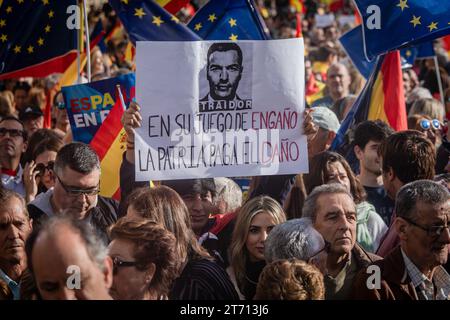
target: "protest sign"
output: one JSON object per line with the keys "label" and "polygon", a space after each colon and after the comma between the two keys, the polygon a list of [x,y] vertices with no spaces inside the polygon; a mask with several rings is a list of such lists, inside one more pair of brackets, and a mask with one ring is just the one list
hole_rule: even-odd
{"label": "protest sign", "polygon": [[303,39],[294,39],[262,41],[242,41],[154,42],[137,42],[136,68],[136,98],[141,107],[142,126],[136,130],[135,145],[136,181],[265,175],[307,172],[308,167],[306,138],[303,134],[304,88],[304,78]]}
{"label": "protest sign", "polygon": [[127,105],[134,98],[135,92],[135,76],[132,72],[118,77],[89,83],[63,87],[62,90],[74,140],[86,143],[90,143],[103,122],[111,110],[118,98],[115,91],[117,83],[120,85],[125,101]]}

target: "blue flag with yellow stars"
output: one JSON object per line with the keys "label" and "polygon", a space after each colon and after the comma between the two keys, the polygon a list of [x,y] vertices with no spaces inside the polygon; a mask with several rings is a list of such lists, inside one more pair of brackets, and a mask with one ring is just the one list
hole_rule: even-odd
{"label": "blue flag with yellow stars", "polygon": [[270,39],[269,32],[257,10],[252,0],[211,0],[201,8],[188,24],[189,28],[196,32],[197,35],[206,40],[263,40]]}
{"label": "blue flag with yellow stars", "polygon": [[363,20],[363,32],[365,53],[367,58],[371,60],[381,54],[407,46],[415,45],[441,37],[450,33],[450,0],[355,0],[359,12]]}
{"label": "blue flag with yellow stars", "polygon": [[346,53],[349,57],[354,65],[361,74],[367,80],[370,76],[375,67],[376,63],[375,61],[368,61],[365,56],[363,42],[362,27],[359,25],[346,33],[338,39],[339,40]]}
{"label": "blue flag with yellow stars", "polygon": [[179,20],[157,4],[149,0],[109,0],[110,4],[116,12],[128,33],[133,44],[135,45],[137,41],[178,41],[201,40],[199,37],[183,24]]}
{"label": "blue flag with yellow stars", "polygon": [[2,0],[0,4],[0,79],[23,77],[23,76],[44,77],[55,72],[63,73],[76,57],[77,44],[76,13],[75,13],[77,1],[73,0],[62,1],[58,0],[42,0],[38,1],[24,0]]}

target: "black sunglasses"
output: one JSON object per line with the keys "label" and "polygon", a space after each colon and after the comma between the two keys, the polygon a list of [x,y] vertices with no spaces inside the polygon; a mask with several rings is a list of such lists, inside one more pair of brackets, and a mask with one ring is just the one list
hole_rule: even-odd
{"label": "black sunglasses", "polygon": [[118,269],[122,267],[132,267],[137,265],[138,263],[135,261],[124,261],[122,260],[118,257],[112,257],[113,263],[113,273],[114,275],[117,274]]}
{"label": "black sunglasses", "polygon": [[97,195],[100,191],[99,189],[99,185],[97,185],[97,187],[86,189],[80,189],[68,186],[64,184],[61,180],[58,175],[55,174],[56,177],[59,182],[67,194],[74,196],[85,195],[89,196],[93,196]]}
{"label": "black sunglasses", "polygon": [[8,132],[10,136],[11,137],[24,137],[24,131],[18,129],[14,129],[0,128],[0,137],[4,137]]}
{"label": "black sunglasses", "polygon": [[56,102],[55,106],[60,110],[66,109],[65,108],[65,103],[60,101],[61,102]]}
{"label": "black sunglasses", "polygon": [[450,230],[450,226],[448,224],[444,225],[436,226],[425,227],[416,223],[413,221],[407,218],[401,217],[402,219],[406,221],[410,224],[421,229],[426,232],[429,237],[434,238],[439,238],[446,228]]}
{"label": "black sunglasses", "polygon": [[40,176],[44,175],[46,170],[51,171],[53,171],[54,165],[54,161],[49,161],[47,165],[46,165],[42,163],[37,164],[35,168],[35,171],[39,173],[37,174]]}

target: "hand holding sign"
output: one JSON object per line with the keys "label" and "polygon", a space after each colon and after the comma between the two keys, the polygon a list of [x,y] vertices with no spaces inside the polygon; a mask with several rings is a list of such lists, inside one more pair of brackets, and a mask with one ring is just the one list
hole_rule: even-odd
{"label": "hand holding sign", "polygon": [[128,140],[130,141],[134,140],[135,130],[133,129],[141,127],[142,119],[141,115],[140,114],[140,109],[139,105],[135,102],[131,102],[127,110],[123,113],[121,121],[128,136]]}

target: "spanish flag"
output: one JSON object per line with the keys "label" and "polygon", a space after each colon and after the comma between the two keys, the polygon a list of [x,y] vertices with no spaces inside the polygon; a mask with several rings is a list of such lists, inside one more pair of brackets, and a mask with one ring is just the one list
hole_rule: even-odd
{"label": "spanish flag", "polygon": [[96,133],[90,144],[91,146],[96,152],[101,162],[100,195],[120,200],[120,167],[122,160],[122,155],[126,149],[126,133],[121,122],[121,118],[125,108],[117,97],[115,104],[101,126]]}
{"label": "spanish flag", "polygon": [[360,122],[367,120],[374,120],[379,119],[384,121],[390,125],[395,131],[407,130],[407,118],[401,66],[401,60],[399,51],[398,50],[379,57],[373,72],[352,108],[342,123],[339,131],[332,145],[331,149],[346,155],[347,145],[349,141],[346,137],[349,132]]}
{"label": "spanish flag", "polygon": [[155,2],[158,4],[170,13],[172,14],[176,14],[178,11],[189,3],[189,0],[156,0]]}

